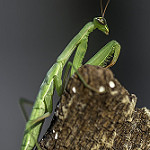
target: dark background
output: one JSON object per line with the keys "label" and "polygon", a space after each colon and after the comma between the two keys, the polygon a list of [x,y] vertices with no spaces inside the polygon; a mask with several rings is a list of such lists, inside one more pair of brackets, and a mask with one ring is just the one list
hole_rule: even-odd
{"label": "dark background", "polygon": [[[1,120],[0,127],[0,149],[7,150],[11,149],[15,150],[19,149],[21,143],[25,124],[19,105],[18,101],[20,97],[25,97],[31,100],[34,100],[38,92],[41,83],[46,73],[69,42],[80,30],[87,22],[92,21],[93,17],[100,15],[100,7],[99,0],[21,0],[0,0],[0,102],[1,100],[0,109]],[[150,108],[149,96],[150,76],[149,62],[150,56],[150,0],[133,0],[129,1],[123,0],[111,0],[105,16],[110,29],[110,35],[106,36],[99,31],[92,33],[89,40],[89,46],[85,60],[87,60],[101,48],[104,45],[108,42],[113,39],[117,40],[121,44],[122,48],[120,56],[118,61],[112,69],[120,82],[128,89],[130,93],[135,93],[138,98],[137,106]]]}

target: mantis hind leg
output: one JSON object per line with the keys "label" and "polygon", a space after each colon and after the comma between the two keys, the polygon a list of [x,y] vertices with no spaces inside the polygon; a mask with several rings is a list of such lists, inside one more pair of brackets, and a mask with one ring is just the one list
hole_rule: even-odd
{"label": "mantis hind leg", "polygon": [[[35,103],[31,101],[24,98],[20,98],[19,103],[23,114],[26,121],[26,123],[29,119],[29,118],[25,109],[24,104],[27,104],[33,106],[34,104]],[[36,146],[38,150],[42,150],[41,149],[38,143],[34,138],[34,137],[32,134],[31,136],[35,141]]]}
{"label": "mantis hind leg", "polygon": [[[25,118],[26,122],[30,119],[29,118],[25,109],[24,104],[27,104],[33,106],[34,104],[35,103],[31,101],[24,98],[20,98],[19,103],[22,111]],[[31,125],[31,126],[37,123],[50,116],[50,114],[52,113],[48,112],[43,115],[39,117],[31,122],[30,121]]]}
{"label": "mantis hind leg", "polygon": [[31,101],[24,98],[20,98],[19,102],[20,106],[21,109],[23,114],[26,121],[26,123],[29,119],[29,118],[25,109],[24,103],[25,104],[27,104],[33,106],[34,102]]}

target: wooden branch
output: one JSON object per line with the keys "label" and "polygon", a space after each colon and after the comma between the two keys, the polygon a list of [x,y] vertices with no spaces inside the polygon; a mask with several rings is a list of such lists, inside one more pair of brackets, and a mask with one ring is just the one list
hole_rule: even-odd
{"label": "wooden branch", "polygon": [[85,82],[91,87],[92,87],[100,92],[96,92],[86,87],[76,74],[69,80],[67,87],[64,93],[56,110],[55,115],[51,124],[49,128],[40,143],[42,150],[114,150],[150,150],[150,111],[146,108],[135,108],[137,98],[134,94],[129,94],[127,90],[113,77],[113,73],[108,69],[105,69],[100,67],[88,65],[83,65],[79,70],[80,75],[84,78]]}

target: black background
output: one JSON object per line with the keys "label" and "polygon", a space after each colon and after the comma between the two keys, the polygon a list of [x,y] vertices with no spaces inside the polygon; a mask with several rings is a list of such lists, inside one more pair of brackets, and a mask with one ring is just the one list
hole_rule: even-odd
{"label": "black background", "polygon": [[[34,100],[38,92],[41,83],[46,73],[69,42],[87,22],[92,21],[93,17],[100,15],[100,7],[99,0],[21,0],[0,0],[0,102],[1,100],[0,109],[1,120],[0,127],[0,141],[1,149],[5,150],[12,149],[14,150],[19,149],[21,142],[25,124],[19,105],[18,101],[20,97],[25,97],[31,100]],[[86,54],[85,61],[92,57],[100,48],[108,42],[113,39],[117,40],[122,46],[120,57],[116,64],[112,69],[120,82],[128,89],[130,93],[135,93],[138,98],[137,106],[150,108],[149,96],[150,74],[149,64],[150,54],[150,0],[134,0],[128,1],[122,0],[111,0],[105,16],[110,30],[110,34],[108,37],[98,30],[92,33],[89,40],[89,47]]]}

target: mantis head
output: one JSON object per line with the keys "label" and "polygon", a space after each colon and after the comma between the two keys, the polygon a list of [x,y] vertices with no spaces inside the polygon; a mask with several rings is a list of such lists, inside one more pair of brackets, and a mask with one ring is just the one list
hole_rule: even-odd
{"label": "mantis head", "polygon": [[95,28],[97,28],[103,32],[107,35],[109,34],[109,29],[107,25],[106,19],[104,17],[106,10],[110,1],[110,0],[107,1],[104,11],[103,8],[102,0],[100,0],[101,12],[102,17],[95,17],[93,20],[93,22],[95,26]]}
{"label": "mantis head", "polygon": [[93,22],[96,28],[97,28],[103,32],[107,35],[109,34],[109,29],[105,18],[103,17],[95,17],[93,20]]}

